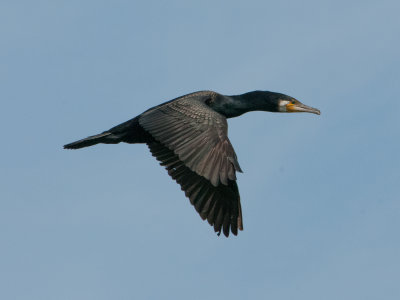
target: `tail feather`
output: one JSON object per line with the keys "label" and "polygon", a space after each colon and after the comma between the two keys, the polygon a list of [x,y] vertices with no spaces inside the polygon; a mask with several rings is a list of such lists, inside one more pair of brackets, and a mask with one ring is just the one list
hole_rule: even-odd
{"label": "tail feather", "polygon": [[64,145],[64,149],[78,149],[94,145],[101,143],[108,144],[116,144],[122,142],[131,143],[144,143],[148,140],[148,135],[139,124],[138,120],[139,116],[134,118],[116,126],[100,134],[95,135]]}
{"label": "tail feather", "polygon": [[78,149],[98,144],[99,143],[110,143],[110,138],[113,134],[110,132],[103,132],[103,133],[91,136],[88,137],[68,144],[64,145],[64,149]]}

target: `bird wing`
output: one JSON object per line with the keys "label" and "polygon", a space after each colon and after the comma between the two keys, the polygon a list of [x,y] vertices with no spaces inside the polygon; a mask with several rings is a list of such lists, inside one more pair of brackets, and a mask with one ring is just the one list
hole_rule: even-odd
{"label": "bird wing", "polygon": [[230,230],[236,236],[239,230],[243,230],[242,216],[239,191],[235,180],[228,180],[228,185],[221,184],[216,187],[208,180],[194,172],[184,164],[174,152],[155,140],[153,139],[147,143],[152,153],[161,163],[161,165],[165,165],[169,175],[181,186],[181,188],[203,220],[207,219],[208,223],[213,226],[215,231],[219,234],[223,231],[224,235],[228,237]]}
{"label": "bird wing", "polygon": [[197,98],[182,98],[150,110],[142,114],[139,119],[140,125],[153,136],[155,140],[161,143],[174,152],[185,165],[191,170],[210,181],[216,187],[221,183],[228,186],[228,180],[236,180],[235,171],[242,172],[240,167],[234,150],[228,138],[227,133],[228,126],[226,118],[213,110],[202,101]]}
{"label": "bird wing", "polygon": [[203,102],[198,99],[187,99],[183,98],[166,104],[147,111],[140,116],[139,123],[152,137],[147,143],[152,153],[166,168],[170,176],[179,184],[203,220],[207,219],[217,233],[223,231],[225,235],[229,236],[229,229],[236,235],[238,229],[243,230],[241,207],[239,192],[237,187],[235,171],[241,171],[235,152],[227,136],[227,122],[225,117],[214,111]]}

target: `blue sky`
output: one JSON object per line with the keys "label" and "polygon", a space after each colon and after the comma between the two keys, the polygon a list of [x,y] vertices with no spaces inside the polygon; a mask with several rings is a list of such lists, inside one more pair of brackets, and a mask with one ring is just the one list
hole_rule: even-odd
{"label": "blue sky", "polygon": [[[400,26],[399,1],[27,1],[4,1],[0,3],[0,87],[2,141],[0,149],[0,298],[5,299],[350,299],[400,299],[400,207],[398,187],[400,182],[399,96],[400,90]],[[152,106],[190,92],[207,89],[230,95],[257,89],[286,93],[322,111],[322,115],[250,113],[229,121],[229,134],[245,174],[238,174],[245,228],[237,237],[217,237],[209,225],[201,220],[184,195],[143,145],[102,145],[77,151],[62,150],[63,144],[100,132],[131,118]]]}

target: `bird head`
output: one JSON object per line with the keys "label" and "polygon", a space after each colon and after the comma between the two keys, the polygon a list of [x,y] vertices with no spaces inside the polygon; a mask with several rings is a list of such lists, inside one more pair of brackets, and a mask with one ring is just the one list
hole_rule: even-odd
{"label": "bird head", "polygon": [[236,117],[250,111],[286,112],[305,112],[317,114],[321,114],[319,110],[303,104],[296,99],[287,95],[279,93],[267,91],[260,91],[258,90],[239,95],[227,96],[220,95],[214,99],[214,101],[208,105],[215,110],[228,118]]}
{"label": "bird head", "polygon": [[304,112],[313,113],[319,115],[320,115],[320,111],[317,109],[306,105],[302,103],[296,99],[285,95],[285,97],[281,97],[278,101],[278,108],[279,112],[286,112],[290,113],[295,112]]}

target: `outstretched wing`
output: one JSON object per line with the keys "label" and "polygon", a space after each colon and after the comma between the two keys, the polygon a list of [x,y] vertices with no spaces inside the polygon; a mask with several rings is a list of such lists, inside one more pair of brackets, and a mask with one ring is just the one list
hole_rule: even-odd
{"label": "outstretched wing", "polygon": [[142,127],[153,136],[155,140],[161,143],[173,151],[186,166],[193,171],[209,180],[215,187],[221,183],[228,186],[228,180],[236,180],[235,171],[241,171],[235,152],[228,138],[227,133],[228,128],[226,118],[213,110],[209,107],[199,98],[182,98],[151,110],[144,113],[140,116],[139,122]]}
{"label": "outstretched wing", "polygon": [[228,185],[221,184],[216,187],[208,180],[189,169],[179,158],[174,152],[155,140],[147,142],[152,153],[161,163],[161,165],[165,165],[169,175],[181,186],[181,188],[203,220],[207,219],[210,224],[219,235],[221,231],[228,237],[229,235],[229,229],[236,236],[239,230],[243,230],[242,216],[239,191],[235,180],[228,180]]}
{"label": "outstretched wing", "polygon": [[184,97],[150,110],[142,114],[139,119],[140,125],[154,138],[147,143],[153,154],[168,171],[169,175],[179,183],[202,218],[208,220],[217,232],[223,230],[225,235],[229,236],[229,227],[233,233],[237,235],[237,229],[243,229],[239,194],[236,182],[236,171],[241,171],[235,152],[227,136],[227,122],[225,117],[214,111],[204,103],[204,99],[197,97]]}

